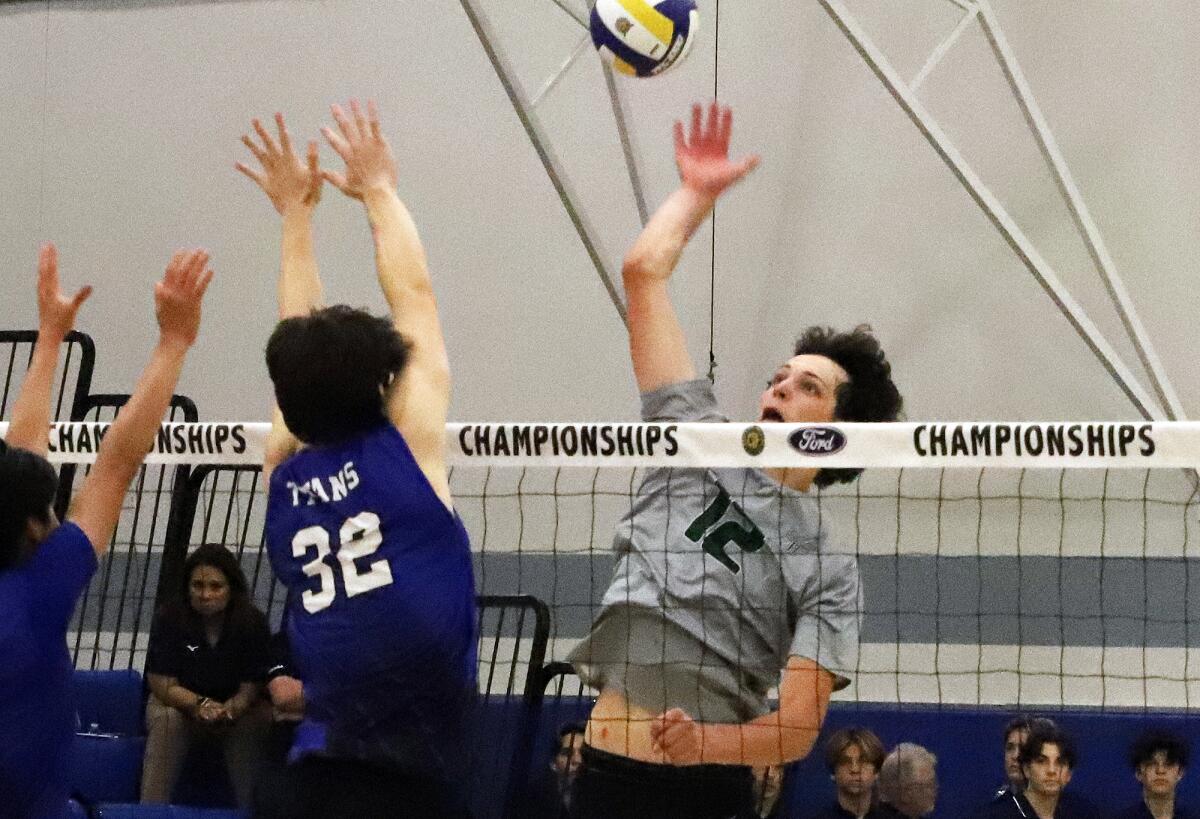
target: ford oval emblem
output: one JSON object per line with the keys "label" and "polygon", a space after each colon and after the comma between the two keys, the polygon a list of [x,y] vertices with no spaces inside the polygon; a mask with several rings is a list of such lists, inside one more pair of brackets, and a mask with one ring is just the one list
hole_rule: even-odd
{"label": "ford oval emblem", "polygon": [[847,440],[845,435],[839,430],[829,427],[808,427],[794,430],[788,437],[789,444],[800,453],[811,455],[829,455],[839,452],[846,446]]}

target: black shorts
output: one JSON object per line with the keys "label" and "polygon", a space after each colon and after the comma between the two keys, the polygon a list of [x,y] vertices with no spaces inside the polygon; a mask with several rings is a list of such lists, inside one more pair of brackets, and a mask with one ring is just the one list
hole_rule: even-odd
{"label": "black shorts", "polygon": [[745,819],[753,816],[753,777],[750,768],[742,766],[716,765],[673,766],[648,763],[609,753],[584,745],[582,749],[582,763],[573,786],[571,819],[710,819]]}
{"label": "black shorts", "polygon": [[357,761],[310,756],[271,774],[269,780],[261,781],[256,791],[253,815],[257,819],[323,819],[331,817],[350,817],[360,819],[470,819],[470,815],[460,797],[462,789],[437,781]]}

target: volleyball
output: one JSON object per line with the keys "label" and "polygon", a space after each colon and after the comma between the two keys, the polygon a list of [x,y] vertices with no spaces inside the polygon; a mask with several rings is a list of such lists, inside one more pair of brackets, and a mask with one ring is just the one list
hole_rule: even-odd
{"label": "volleyball", "polygon": [[690,50],[698,25],[699,16],[694,0],[597,0],[591,14],[590,26],[593,43],[603,58],[619,71],[629,76],[648,77],[657,75],[682,62]]}

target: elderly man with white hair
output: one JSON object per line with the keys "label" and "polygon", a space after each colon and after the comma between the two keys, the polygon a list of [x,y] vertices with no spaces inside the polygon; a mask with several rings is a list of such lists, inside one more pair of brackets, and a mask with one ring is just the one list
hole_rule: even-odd
{"label": "elderly man with white hair", "polygon": [[880,769],[877,784],[881,810],[885,815],[915,819],[930,814],[934,809],[937,795],[936,756],[920,745],[909,743],[900,743],[887,755]]}

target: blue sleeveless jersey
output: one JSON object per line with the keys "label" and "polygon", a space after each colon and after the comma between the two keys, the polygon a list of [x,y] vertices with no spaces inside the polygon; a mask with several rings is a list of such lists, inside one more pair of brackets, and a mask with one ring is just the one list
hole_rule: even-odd
{"label": "blue sleeveless jersey", "polygon": [[397,766],[414,773],[448,779],[466,756],[466,732],[476,689],[476,604],[471,557],[466,529],[435,493],[396,427],[388,423],[347,443],[302,450],[275,469],[270,482],[266,529],[267,548],[275,574],[288,590],[287,627],[293,661],[304,684],[306,712],[292,752],[293,758],[312,753]]}

